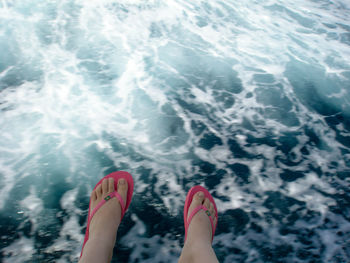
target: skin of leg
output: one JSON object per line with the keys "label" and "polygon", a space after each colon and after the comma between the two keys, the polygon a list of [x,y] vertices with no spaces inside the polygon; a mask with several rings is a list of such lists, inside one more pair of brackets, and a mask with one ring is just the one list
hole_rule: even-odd
{"label": "skin of leg", "polygon": [[[202,210],[201,210],[193,217],[188,229],[187,238],[183,247],[181,255],[178,262],[181,263],[191,263],[189,262],[198,263],[209,263],[218,262],[216,255],[213,249],[211,244],[212,238],[212,231],[210,221],[207,214]],[[198,206],[202,204],[203,205],[208,208],[213,219],[214,225],[215,227],[217,219],[216,219],[214,206],[209,199],[204,197],[204,193],[199,192],[194,195],[192,202],[190,206],[188,216]]]}
{"label": "skin of leg", "polygon": [[[113,254],[113,249],[115,244],[117,231],[120,223],[121,215],[121,207],[118,200],[114,197],[106,202],[96,213],[90,223],[89,238],[85,245],[82,256],[78,263],[103,262],[110,262]],[[91,193],[91,211],[95,208],[100,201],[110,193],[114,191],[114,178],[109,178],[102,181],[102,183]],[[120,179],[118,182],[117,192],[122,196],[125,205],[128,187],[127,183],[124,179]]]}

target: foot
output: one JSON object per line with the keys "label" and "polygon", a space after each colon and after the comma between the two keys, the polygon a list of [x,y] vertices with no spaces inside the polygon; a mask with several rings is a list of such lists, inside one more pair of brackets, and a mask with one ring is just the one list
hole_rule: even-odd
{"label": "foot", "polygon": [[[120,204],[118,199],[114,197],[106,202],[96,213],[93,217],[90,223],[89,239],[95,236],[105,236],[106,233],[110,234],[115,233],[120,223],[121,219],[122,212]],[[110,193],[115,192],[114,181],[113,177],[103,180],[101,184],[92,192],[91,197],[91,211]],[[118,182],[117,192],[120,194],[124,201],[124,207],[126,203],[127,191],[128,187],[127,183],[125,179],[120,179]]]}
{"label": "foot", "polygon": [[[217,258],[211,244],[212,240],[212,234],[213,230],[210,221],[209,217],[202,208],[193,216],[188,228],[187,234],[187,238],[183,247],[181,255],[178,262],[181,263],[214,263],[218,262]],[[193,197],[193,198],[188,211],[188,220],[193,210],[197,207],[201,205],[205,206],[209,211],[215,228],[217,222],[217,218],[213,203],[211,203],[209,199],[205,197],[204,192],[197,192]]]}
{"label": "foot", "polygon": [[[110,261],[115,242],[117,230],[121,220],[122,213],[121,206],[117,198],[113,197],[100,207],[93,217],[90,223],[89,234],[89,238],[84,248],[83,252],[82,261],[85,262],[84,258],[88,258],[95,257],[99,259],[99,263],[101,259],[106,258]],[[91,204],[90,211],[93,211],[96,206],[107,196],[115,190],[113,178],[109,178],[102,181],[102,183],[92,192],[90,200]],[[127,180],[123,179],[118,180],[117,192],[120,194],[124,201],[124,206],[126,205],[126,201],[128,188]]]}
{"label": "foot", "polygon": [[[205,243],[211,246],[212,238],[212,234],[213,230],[210,222],[209,217],[205,212],[205,211],[201,209],[194,215],[191,221],[188,229],[187,238],[186,242],[192,242],[196,243],[205,241]],[[217,222],[217,218],[213,203],[211,203],[209,199],[205,197],[204,192],[197,192],[193,197],[193,198],[188,211],[188,219],[194,209],[199,206],[202,205],[206,207],[209,210],[211,218],[213,219],[214,227],[215,228]]]}

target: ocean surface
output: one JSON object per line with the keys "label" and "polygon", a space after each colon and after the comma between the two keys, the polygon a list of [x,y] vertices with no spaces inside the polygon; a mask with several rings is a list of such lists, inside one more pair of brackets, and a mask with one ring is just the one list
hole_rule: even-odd
{"label": "ocean surface", "polygon": [[82,247],[91,190],[102,177],[115,170],[124,170],[132,173],[135,183],[133,201],[120,228],[112,262],[177,262],[183,243],[183,207],[187,191],[194,185],[203,185],[214,195],[219,211],[219,222],[213,246],[220,262],[350,262],[350,0],[248,0],[244,1],[126,0],[0,0],[0,262],[77,262]]}

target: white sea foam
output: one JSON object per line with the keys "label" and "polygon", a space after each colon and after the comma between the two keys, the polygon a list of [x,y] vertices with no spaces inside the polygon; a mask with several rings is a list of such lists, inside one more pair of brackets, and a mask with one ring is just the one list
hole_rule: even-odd
{"label": "white sea foam", "polygon": [[[248,218],[261,226],[262,234],[250,229],[235,234],[223,232],[213,242],[224,249],[225,262],[245,260],[226,251],[239,247],[245,254],[246,262],[262,261],[261,250],[251,245],[253,239],[261,246],[268,239],[272,248],[282,242],[291,244],[294,250],[291,257],[298,263],[297,251],[304,249],[296,233],[281,234],[279,230],[287,221],[287,216],[279,222],[278,202],[287,198],[301,202],[306,211],[315,213],[315,222],[300,218],[295,225],[301,232],[316,226],[318,234],[309,239],[315,249],[309,253],[320,254],[320,247],[325,245],[324,260],[330,260],[337,253],[348,259],[340,242],[346,238],[327,228],[322,230],[322,222],[327,218],[345,233],[348,223],[343,216],[334,217],[334,209],[339,205],[336,194],[347,194],[348,180],[335,176],[339,172],[348,172],[349,163],[348,144],[349,131],[344,121],[334,126],[330,125],[315,104],[319,103],[335,109],[331,117],[341,113],[344,120],[350,115],[348,77],[350,66],[349,30],[350,6],[346,1],[247,1],[137,1],[47,1],[0,1],[0,49],[6,51],[0,54],[0,209],[10,213],[11,207],[7,207],[17,191],[26,185],[23,198],[16,207],[31,223],[32,234],[40,229],[44,213],[62,221],[58,239],[51,242],[44,250],[49,254],[65,250],[58,262],[77,260],[83,238],[80,216],[83,212],[75,201],[80,200],[80,188],[91,190],[95,181],[112,169],[123,168],[132,172],[135,180],[135,194],[143,194],[151,188],[172,217],[181,214],[186,192],[196,176],[203,179],[199,184],[209,184],[206,179],[220,170],[222,177],[211,190],[216,193],[220,213],[241,209],[245,214],[256,212],[261,218]],[[175,261],[180,252],[180,244],[172,235],[145,237],[147,226],[137,217],[135,208],[131,218],[136,224],[120,241],[132,250],[130,257],[131,263],[141,259],[146,251],[151,257],[143,261]],[[6,260],[12,262],[29,260],[37,253],[34,238],[20,237],[2,250]],[[229,165],[237,165],[250,173],[244,178]],[[296,173],[300,178],[282,179],[285,170]],[[298,211],[299,204],[292,204],[287,213]],[[215,136],[219,142],[205,141],[207,135]],[[314,137],[305,132],[306,127],[313,131]],[[304,92],[314,87],[310,97]],[[200,145],[203,141],[209,144],[205,149]],[[301,74],[300,83],[292,83]],[[19,246],[25,251],[14,251]],[[47,191],[54,191],[50,198]]]}
{"label": "white sea foam", "polygon": [[23,237],[21,237],[9,246],[4,249],[3,251],[4,255],[8,258],[5,258],[4,262],[12,262],[17,263],[24,262],[30,260],[33,254],[34,250],[34,240],[29,238]]}

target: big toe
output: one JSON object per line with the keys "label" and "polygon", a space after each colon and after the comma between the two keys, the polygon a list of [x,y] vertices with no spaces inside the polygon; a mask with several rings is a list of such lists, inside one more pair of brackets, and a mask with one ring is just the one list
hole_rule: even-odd
{"label": "big toe", "polygon": [[199,206],[202,205],[205,199],[204,193],[200,191],[201,192],[198,192],[194,195],[190,206],[188,212],[188,217],[189,217],[194,209]]}

